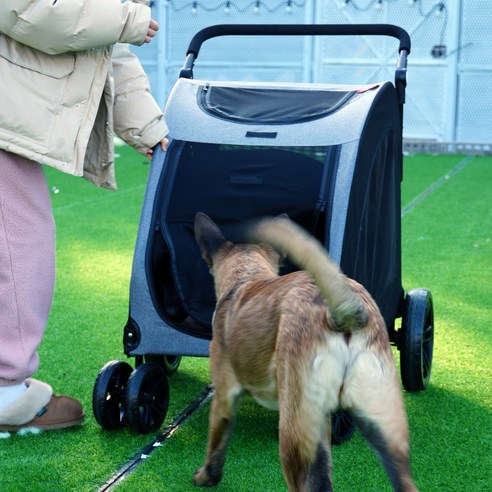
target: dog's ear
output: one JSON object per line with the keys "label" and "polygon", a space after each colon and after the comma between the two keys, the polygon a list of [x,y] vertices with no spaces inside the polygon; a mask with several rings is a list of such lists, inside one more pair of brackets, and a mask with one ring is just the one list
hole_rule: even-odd
{"label": "dog's ear", "polygon": [[220,230],[210,217],[203,213],[199,212],[195,215],[194,228],[195,238],[200,248],[202,256],[209,266],[212,266],[214,257],[219,250],[228,242],[225,238]]}

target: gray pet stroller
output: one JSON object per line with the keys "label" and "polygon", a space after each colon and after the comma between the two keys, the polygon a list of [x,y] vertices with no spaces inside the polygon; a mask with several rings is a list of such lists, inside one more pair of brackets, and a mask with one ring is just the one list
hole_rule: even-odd
{"label": "gray pet stroller", "polygon": [[[185,64],[167,102],[165,113],[172,141],[166,154],[156,148],[152,161],[133,260],[128,321],[124,329],[123,343],[125,355],[135,358],[135,370],[124,361],[111,361],[102,368],[94,385],[93,406],[95,416],[102,428],[115,429],[127,423],[139,433],[157,431],[166,415],[169,398],[168,376],[177,370],[182,356],[208,356],[215,297],[212,278],[195,242],[192,223],[198,210],[213,218],[227,237],[233,239],[235,226],[242,221],[285,213],[319,239],[346,274],[363,284],[377,301],[386,322],[392,343],[400,350],[402,383],[408,391],[424,390],[430,379],[433,345],[433,306],[430,292],[421,288],[404,293],[401,281],[400,185],[402,178],[402,123],[406,81],[406,61],[411,39],[403,29],[390,25],[217,25],[198,32],[191,41]],[[366,86],[306,84],[221,82],[193,79],[193,65],[204,40],[223,35],[361,35],[388,35],[400,39],[395,83],[388,81]],[[333,441],[339,443],[349,438],[354,427],[348,414],[334,414],[332,421]],[[401,317],[401,328],[394,325]],[[286,264],[285,271],[295,268]]]}

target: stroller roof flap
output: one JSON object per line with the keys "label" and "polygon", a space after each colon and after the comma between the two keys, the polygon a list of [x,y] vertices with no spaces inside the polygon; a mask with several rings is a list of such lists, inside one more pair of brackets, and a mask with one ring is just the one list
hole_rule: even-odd
{"label": "stroller roof flap", "polygon": [[184,141],[247,145],[309,146],[326,145],[338,145],[359,140],[365,120],[378,94],[388,82],[370,86],[228,82],[211,82],[180,78],[175,84],[166,104],[165,115],[170,131],[171,138]]}

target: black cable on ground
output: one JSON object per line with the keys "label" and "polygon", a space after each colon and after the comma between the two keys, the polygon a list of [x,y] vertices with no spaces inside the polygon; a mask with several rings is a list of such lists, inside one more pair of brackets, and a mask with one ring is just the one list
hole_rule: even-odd
{"label": "black cable on ground", "polygon": [[202,406],[211,398],[213,392],[213,388],[210,384],[196,400],[195,400],[187,407],[183,411],[165,430],[165,431],[154,440],[143,448],[130,460],[121,467],[102,487],[98,489],[98,492],[105,492],[110,490],[136,470],[150,455],[154,450],[161,446],[163,442],[169,438],[192,414]]}

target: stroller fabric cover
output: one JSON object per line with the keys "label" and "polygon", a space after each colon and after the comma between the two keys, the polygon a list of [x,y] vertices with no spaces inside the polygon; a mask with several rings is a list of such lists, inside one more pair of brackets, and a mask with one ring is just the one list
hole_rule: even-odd
{"label": "stroller fabric cover", "polygon": [[[194,215],[199,211],[209,214],[228,237],[234,236],[234,228],[239,222],[268,215],[287,214],[321,241],[345,273],[365,285],[377,301],[389,325],[397,316],[403,294],[401,283],[400,234],[401,130],[396,92],[391,83],[360,87],[293,84],[217,83],[179,78],[170,96],[166,108],[166,118],[171,131],[172,141],[167,153],[157,153],[152,164],[160,173],[152,195],[146,199],[153,204],[147,212],[149,227],[138,233],[137,248],[145,249],[145,255],[135,255],[134,268],[140,268],[138,257],[143,256],[147,282],[156,311],[169,328],[209,340],[211,336],[211,319],[215,303],[213,280],[195,242],[193,231]],[[143,324],[133,317],[135,325]]]}

